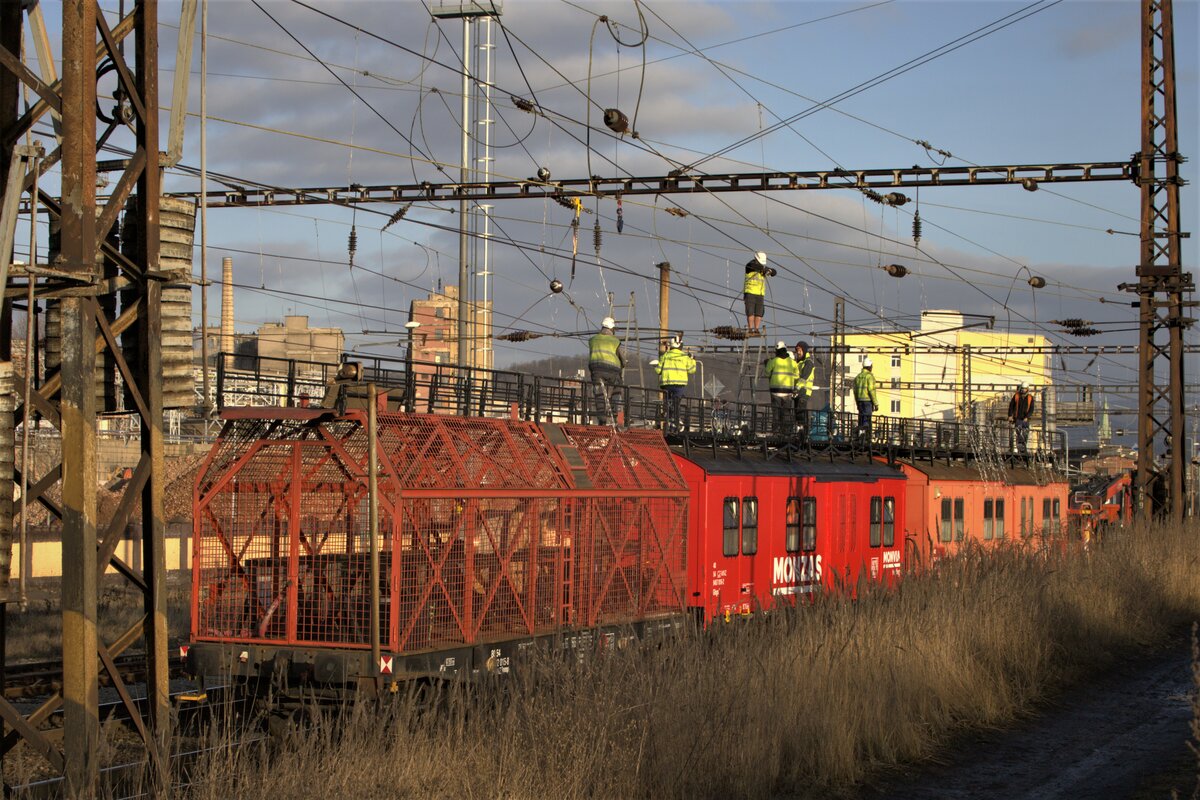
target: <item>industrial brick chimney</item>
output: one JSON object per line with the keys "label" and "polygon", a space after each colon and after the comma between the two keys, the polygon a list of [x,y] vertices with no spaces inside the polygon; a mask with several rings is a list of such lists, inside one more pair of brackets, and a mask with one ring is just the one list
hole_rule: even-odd
{"label": "industrial brick chimney", "polygon": [[234,313],[233,290],[233,262],[231,257],[224,257],[223,261],[222,276],[222,294],[220,340],[220,352],[230,354],[234,353]]}

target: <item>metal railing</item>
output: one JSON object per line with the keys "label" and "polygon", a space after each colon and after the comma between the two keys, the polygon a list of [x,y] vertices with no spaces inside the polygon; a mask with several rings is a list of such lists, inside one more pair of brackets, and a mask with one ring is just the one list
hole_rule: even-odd
{"label": "metal railing", "polygon": [[[869,431],[859,430],[858,414],[809,409],[796,413],[764,403],[685,397],[680,401],[678,423],[668,420],[663,394],[658,388],[624,386],[607,403],[625,426],[662,428],[668,439],[689,448],[728,446],[794,453],[817,452],[874,453],[912,458],[969,457],[1052,462],[1066,455],[1065,432],[1030,429],[1023,453],[1013,427],[1005,424],[981,425],[953,420],[911,419],[874,414]],[[362,359],[364,382],[374,382],[380,392],[386,392],[389,410],[446,415],[508,417],[545,422],[591,425],[606,416],[606,400],[587,379],[546,377],[505,370],[464,369],[455,365],[373,357]],[[317,407],[345,402],[356,393],[353,385],[329,392],[339,365],[295,360],[220,354],[217,363],[217,404],[220,409],[231,406]]]}

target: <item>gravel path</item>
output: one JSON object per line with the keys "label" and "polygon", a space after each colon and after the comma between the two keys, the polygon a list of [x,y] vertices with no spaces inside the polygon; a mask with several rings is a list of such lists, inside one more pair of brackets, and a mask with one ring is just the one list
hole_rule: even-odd
{"label": "gravel path", "polygon": [[1123,664],[1085,686],[1066,692],[1040,715],[1004,730],[961,740],[942,764],[927,766],[917,775],[898,775],[860,793],[861,798],[875,800],[976,800],[990,798],[1043,800],[1147,796],[1170,797],[1162,776],[1177,776],[1181,797],[1189,797],[1192,784],[1186,784],[1191,692],[1190,643],[1179,640],[1168,649],[1150,657]]}

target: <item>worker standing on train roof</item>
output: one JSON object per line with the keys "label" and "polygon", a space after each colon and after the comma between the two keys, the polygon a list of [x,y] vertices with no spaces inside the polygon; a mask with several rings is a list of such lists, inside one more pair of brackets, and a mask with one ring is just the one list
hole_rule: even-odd
{"label": "worker standing on train roof", "polygon": [[766,252],[755,252],[754,258],[745,265],[744,297],[748,334],[757,335],[762,333],[762,322],[764,314],[765,302],[766,278],[777,274],[775,269],[768,266]]}
{"label": "worker standing on train roof", "polygon": [[798,379],[794,402],[795,418],[801,432],[807,431],[808,426],[808,409],[809,401],[813,392],[815,373],[815,360],[809,353],[809,347],[807,342],[801,341],[795,345],[794,356],[798,371]]}
{"label": "worker standing on train roof", "polygon": [[769,380],[771,403],[775,411],[775,421],[776,433],[783,435],[791,435],[794,423],[794,396],[799,376],[798,365],[792,357],[784,341],[778,341],[776,349],[776,353],[774,357],[765,362],[765,374]]}
{"label": "worker standing on train roof", "polygon": [[671,338],[668,349],[659,357],[655,370],[660,379],[660,384],[663,392],[666,415],[666,428],[670,431],[682,431],[683,427],[680,413],[682,400],[688,384],[689,378],[696,370],[696,362],[690,354],[683,351],[681,340],[679,336]]}
{"label": "worker standing on train roof", "polygon": [[858,410],[858,431],[860,436],[865,436],[869,442],[872,429],[872,416],[878,405],[876,390],[876,381],[872,372],[873,363],[869,356],[862,361],[862,369],[854,381],[854,394]]}
{"label": "worker standing on train roof", "polygon": [[1034,399],[1029,390],[1029,385],[1027,381],[1022,381],[1017,390],[1010,400],[1008,411],[1008,418],[1014,429],[1016,442],[1015,443],[1017,452],[1023,457],[1027,457],[1027,446],[1030,428],[1030,423],[1034,409]]}
{"label": "worker standing on train roof", "polygon": [[592,336],[589,341],[589,367],[598,424],[605,425],[610,423],[609,414],[616,416],[614,409],[618,407],[623,387],[623,371],[625,364],[624,354],[620,340],[615,335],[615,321],[610,317],[606,317],[602,320],[600,332]]}

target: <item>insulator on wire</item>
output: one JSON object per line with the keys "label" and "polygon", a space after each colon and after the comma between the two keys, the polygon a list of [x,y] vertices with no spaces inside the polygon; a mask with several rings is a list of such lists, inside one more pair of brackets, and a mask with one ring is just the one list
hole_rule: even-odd
{"label": "insulator on wire", "polygon": [[602,245],[602,232],[598,216],[594,223],[593,232],[593,246],[596,257],[599,258]]}
{"label": "insulator on wire", "polygon": [[628,132],[628,128],[629,122],[627,117],[621,110],[614,108],[609,108],[604,110],[604,122],[607,127],[615,133],[622,134]]}
{"label": "insulator on wire", "polygon": [[516,108],[523,111],[531,113],[535,113],[535,106],[531,101],[515,96],[511,96],[510,98]]}
{"label": "insulator on wire", "polygon": [[1046,281],[1043,277],[1037,276],[1031,276],[1027,282],[1030,286],[1036,289],[1042,288],[1046,286]]}
{"label": "insulator on wire", "polygon": [[1068,318],[1061,320],[1051,320],[1052,325],[1053,324],[1059,325],[1065,328],[1083,328],[1093,325],[1092,321],[1079,318]]}
{"label": "insulator on wire", "polygon": [[665,212],[674,216],[682,218],[689,216],[689,212],[681,208],[675,207],[665,207]]}
{"label": "insulator on wire", "polygon": [[357,248],[357,237],[356,226],[352,225],[348,240],[348,245],[349,265],[353,267]]}
{"label": "insulator on wire", "polygon": [[747,332],[741,328],[727,325],[725,326],[718,326],[709,331],[718,338],[733,340],[743,340],[747,338]]}
{"label": "insulator on wire", "polygon": [[523,342],[535,339],[540,338],[542,334],[538,334],[525,330],[518,330],[495,337],[499,340],[513,342]]}
{"label": "insulator on wire", "polygon": [[393,225],[402,220],[411,206],[411,203],[403,206],[393,213],[381,230],[385,231]]}
{"label": "insulator on wire", "polygon": [[905,205],[908,201],[908,197],[902,193],[896,192],[890,192],[882,197],[883,202],[890,206],[897,207]]}
{"label": "insulator on wire", "polygon": [[883,267],[889,276],[896,278],[904,278],[909,272],[908,268],[903,265],[897,264],[890,264]]}
{"label": "insulator on wire", "polygon": [[920,218],[919,211],[914,213],[912,224],[912,237],[915,245],[919,245],[922,234],[922,223]]}

